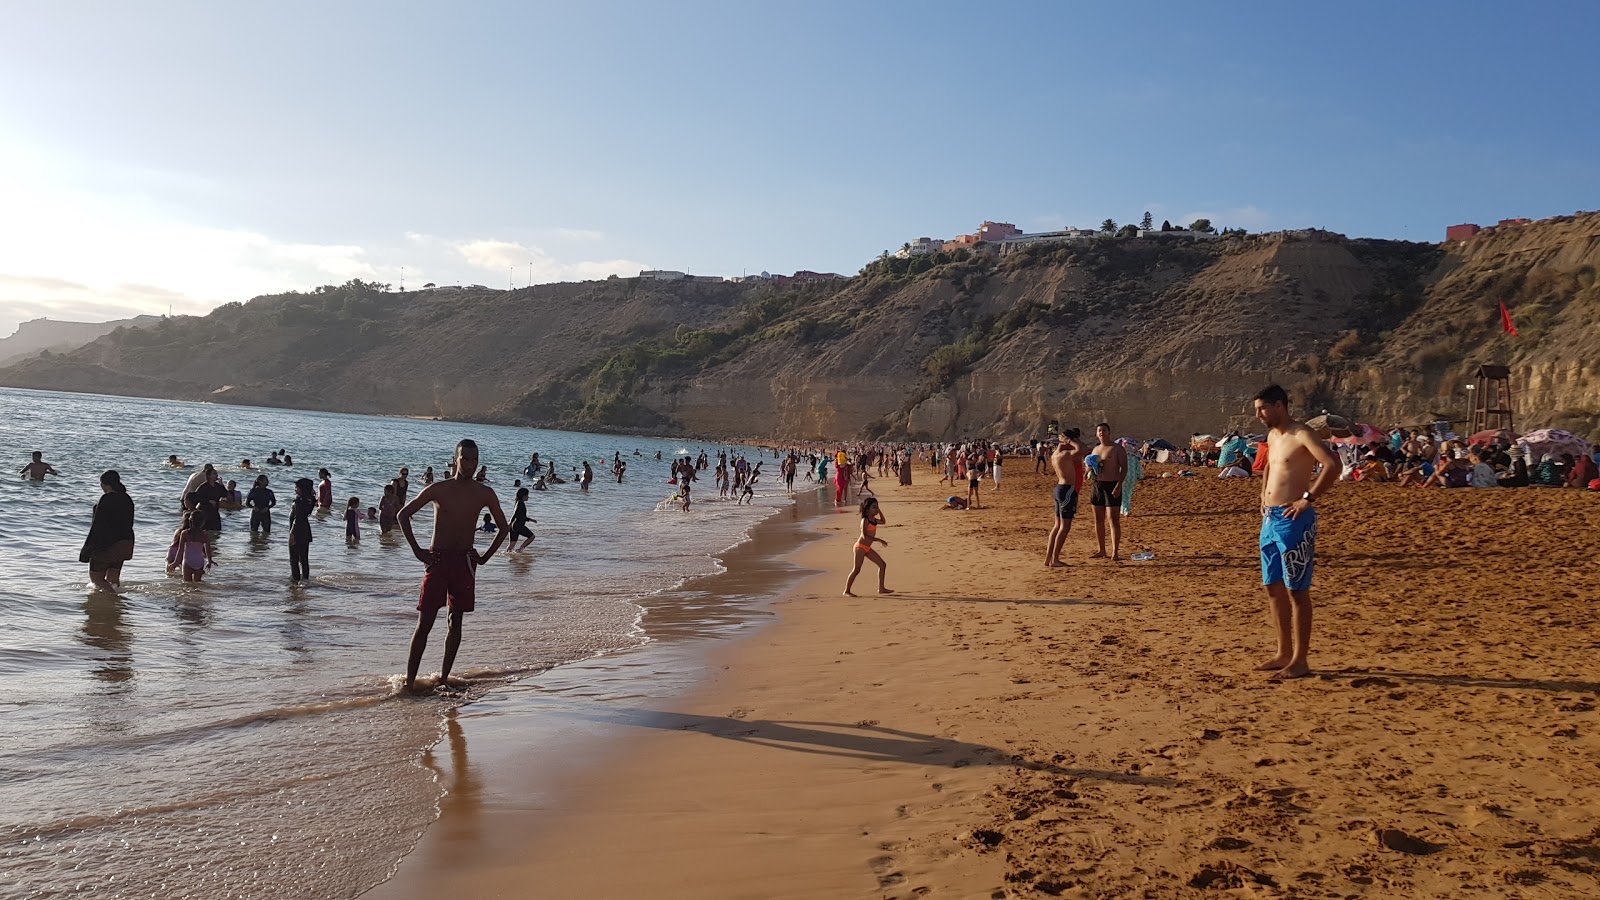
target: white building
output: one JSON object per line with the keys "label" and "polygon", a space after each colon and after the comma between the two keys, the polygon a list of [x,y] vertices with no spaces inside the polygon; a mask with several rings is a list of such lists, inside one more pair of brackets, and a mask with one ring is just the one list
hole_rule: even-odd
{"label": "white building", "polygon": [[1101,233],[1087,229],[1065,228],[1060,230],[1034,233],[1025,233],[1008,237],[999,242],[1002,252],[1007,252],[1024,247],[1038,245],[1084,243],[1100,237]]}
{"label": "white building", "polygon": [[662,270],[641,270],[638,277],[642,280],[669,281],[674,281],[683,280],[687,277],[685,273],[680,271]]}
{"label": "white building", "polygon": [[940,239],[934,239],[927,237],[919,237],[895,253],[896,258],[908,258],[938,252],[947,241]]}

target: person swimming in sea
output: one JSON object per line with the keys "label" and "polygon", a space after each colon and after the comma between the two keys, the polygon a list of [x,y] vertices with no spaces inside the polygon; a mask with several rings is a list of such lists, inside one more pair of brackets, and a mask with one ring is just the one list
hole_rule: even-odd
{"label": "person swimming in sea", "polygon": [[490,512],[485,512],[482,523],[479,529],[480,532],[492,534],[497,531],[497,527]]}
{"label": "person swimming in sea", "polygon": [[166,465],[170,468],[180,469],[189,468],[189,465],[185,463],[176,455],[172,454],[167,459]]}
{"label": "person swimming in sea", "polygon": [[43,481],[47,475],[53,475],[60,476],[60,473],[42,459],[43,455],[41,451],[33,451],[30,463],[26,464],[21,468],[20,473],[35,481]]}

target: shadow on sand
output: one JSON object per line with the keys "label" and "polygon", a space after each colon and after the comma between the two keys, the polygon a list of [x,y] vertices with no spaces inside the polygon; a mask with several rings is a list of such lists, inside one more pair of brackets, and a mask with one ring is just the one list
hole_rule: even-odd
{"label": "shadow on sand", "polygon": [[1066,606],[1087,605],[1110,606],[1140,606],[1132,601],[1078,599],[1076,598],[1010,598],[964,597],[896,592],[891,598],[944,602],[1009,604],[1024,605],[1047,605]]}
{"label": "shadow on sand", "polygon": [[1401,682],[1457,687],[1505,690],[1533,690],[1557,693],[1583,693],[1600,694],[1600,682],[1550,679],[1529,679],[1495,678],[1461,675],[1417,673],[1380,669],[1347,668],[1336,670],[1319,670],[1316,674],[1327,680],[1389,679]]}
{"label": "shadow on sand", "polygon": [[871,721],[851,725],[838,723],[800,721],[788,722],[634,709],[607,714],[581,713],[583,717],[613,724],[690,732],[777,749],[866,761],[958,768],[974,765],[1004,766],[1121,784],[1168,788],[1180,785],[1172,779],[1105,770],[1078,768],[1026,761],[998,748],[881,726]]}

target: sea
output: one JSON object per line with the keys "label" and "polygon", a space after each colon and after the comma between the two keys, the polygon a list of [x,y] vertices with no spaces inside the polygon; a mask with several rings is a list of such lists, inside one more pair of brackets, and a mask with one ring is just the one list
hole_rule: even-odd
{"label": "sea", "polygon": [[[426,752],[442,737],[448,711],[491,687],[652,642],[644,604],[688,580],[718,572],[720,555],[748,539],[754,526],[790,505],[769,460],[752,505],[719,502],[707,477],[687,513],[673,503],[668,467],[674,455],[758,452],[703,443],[435,421],[62,393],[0,389],[0,444],[15,474],[35,449],[62,474],[38,483],[11,474],[0,482],[0,886],[0,897],[348,898],[383,880],[437,815],[442,788]],[[570,481],[530,497],[536,540],[527,554],[499,554],[478,572],[477,611],[467,616],[455,671],[470,684],[465,698],[400,692],[422,569],[398,529],[386,535],[367,522],[359,545],[345,542],[341,507],[350,496],[374,507],[386,481],[407,465],[414,497],[428,465],[441,475],[462,437],[476,440],[491,483],[510,516],[514,486],[534,451]],[[170,468],[169,453],[194,467],[209,462],[246,492],[256,475],[239,467],[246,457],[260,465],[280,447],[294,459],[292,467],[263,466],[280,501],[271,535],[251,536],[247,511],[225,513],[215,567],[197,584],[165,572],[165,554],[180,516],[180,494],[193,469]],[[136,505],[136,549],[117,595],[93,592],[78,556],[104,469],[118,470]],[[287,556],[287,511],[295,477],[315,477],[321,467],[332,472],[336,509],[314,521],[310,581],[292,585]],[[437,673],[446,629],[441,615],[421,671]],[[580,491],[573,471],[587,459],[597,473],[590,491]],[[621,484],[609,474],[614,453],[629,464]],[[432,531],[426,510],[415,521],[420,542]]]}

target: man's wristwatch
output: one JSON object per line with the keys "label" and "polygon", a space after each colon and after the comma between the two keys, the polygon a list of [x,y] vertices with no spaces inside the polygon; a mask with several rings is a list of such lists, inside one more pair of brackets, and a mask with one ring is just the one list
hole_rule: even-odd
{"label": "man's wristwatch", "polygon": [[1312,495],[1310,491],[1303,492],[1303,494],[1301,499],[1309,503],[1315,504],[1315,499]]}

